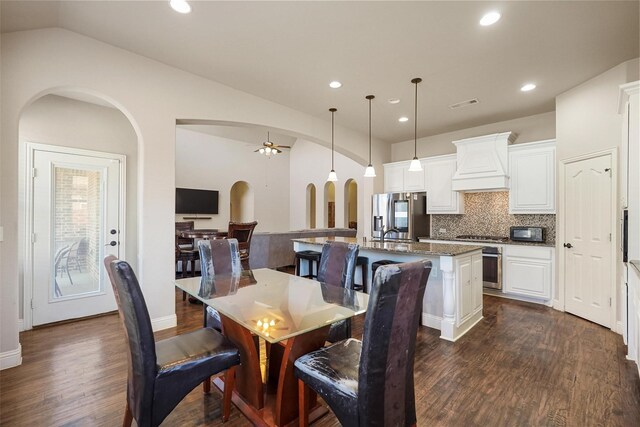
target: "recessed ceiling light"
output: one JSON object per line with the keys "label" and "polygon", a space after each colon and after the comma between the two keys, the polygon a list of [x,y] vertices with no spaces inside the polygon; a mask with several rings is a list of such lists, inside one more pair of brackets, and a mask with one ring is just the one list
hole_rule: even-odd
{"label": "recessed ceiling light", "polygon": [[410,119],[408,117],[404,116],[402,117],[401,117],[397,120],[400,122],[406,122]]}
{"label": "recessed ceiling light", "polygon": [[396,104],[400,103],[400,99],[394,98],[392,98],[387,101],[391,104]]}
{"label": "recessed ceiling light", "polygon": [[184,0],[170,0],[170,6],[176,11],[183,14],[190,13],[191,9],[190,5]]}
{"label": "recessed ceiling light", "polygon": [[532,83],[527,83],[521,87],[521,91],[525,92],[530,91],[536,88],[536,85]]}
{"label": "recessed ceiling light", "polygon": [[333,81],[329,83],[329,85],[330,87],[336,89],[341,87],[342,85],[342,83],[338,81]]}
{"label": "recessed ceiling light", "polygon": [[491,11],[493,12],[486,13],[481,19],[479,23],[483,26],[489,26],[495,23],[501,18],[501,14],[500,13],[496,11]]}

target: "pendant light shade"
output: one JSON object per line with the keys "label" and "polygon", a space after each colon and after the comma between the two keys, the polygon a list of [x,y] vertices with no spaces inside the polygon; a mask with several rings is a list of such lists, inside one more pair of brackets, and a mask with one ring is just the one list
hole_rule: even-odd
{"label": "pendant light shade", "polygon": [[415,78],[411,80],[411,83],[415,84],[415,92],[414,115],[414,157],[411,162],[408,170],[412,172],[418,172],[423,170],[420,162],[417,156],[417,110],[418,88],[418,84],[423,80],[420,78]]}
{"label": "pendant light shade", "polygon": [[376,177],[375,169],[372,164],[371,157],[371,145],[372,147],[371,138],[371,101],[376,97],[373,95],[368,95],[365,97],[369,103],[369,161],[368,165],[365,170],[364,177]]}
{"label": "pendant light shade", "polygon": [[338,110],[335,108],[330,108],[329,110],[331,113],[331,170],[328,176],[327,181],[333,182],[338,181],[337,175],[334,169],[334,113]]}

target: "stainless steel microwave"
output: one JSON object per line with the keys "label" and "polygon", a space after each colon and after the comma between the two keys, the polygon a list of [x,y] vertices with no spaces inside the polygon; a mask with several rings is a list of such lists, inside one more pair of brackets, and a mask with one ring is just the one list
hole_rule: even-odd
{"label": "stainless steel microwave", "polygon": [[524,227],[516,226],[510,228],[510,239],[514,241],[533,242],[544,242],[545,235],[543,227]]}

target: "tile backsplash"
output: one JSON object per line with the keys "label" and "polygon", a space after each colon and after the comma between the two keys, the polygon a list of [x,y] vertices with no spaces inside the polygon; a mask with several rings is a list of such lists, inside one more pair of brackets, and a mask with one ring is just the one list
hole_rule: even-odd
{"label": "tile backsplash", "polygon": [[[546,232],[546,242],[555,243],[556,216],[552,214],[521,214],[515,215],[509,214],[508,192],[491,192],[465,193],[465,214],[455,215],[431,215],[431,237],[448,238],[463,234],[509,236],[510,226],[537,226],[544,227]],[[441,233],[439,229],[447,229]]]}

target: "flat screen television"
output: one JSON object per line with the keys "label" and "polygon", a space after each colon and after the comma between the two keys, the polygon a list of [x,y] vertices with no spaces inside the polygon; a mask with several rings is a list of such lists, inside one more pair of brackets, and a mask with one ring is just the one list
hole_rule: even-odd
{"label": "flat screen television", "polygon": [[176,197],[175,214],[218,214],[218,198],[219,192],[215,190],[204,190],[196,189],[176,188]]}

